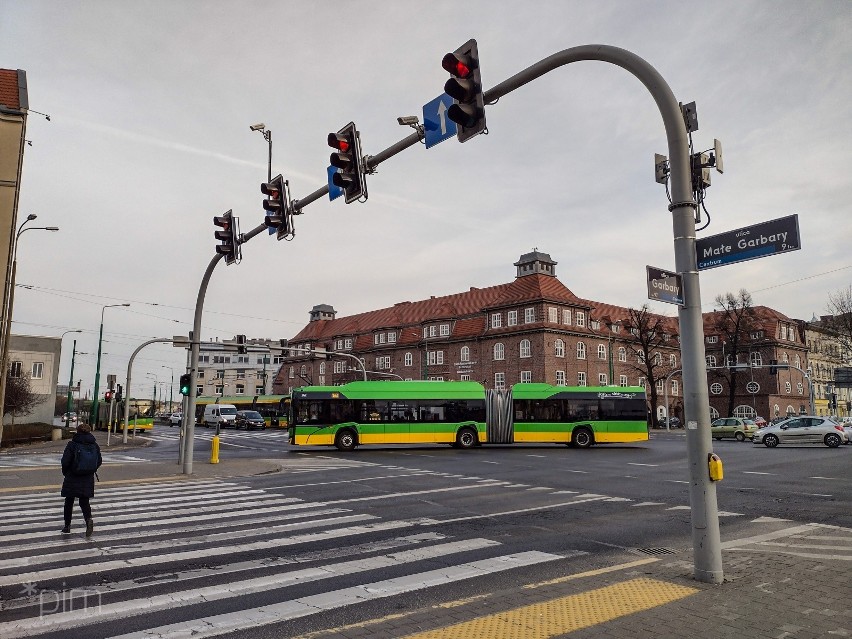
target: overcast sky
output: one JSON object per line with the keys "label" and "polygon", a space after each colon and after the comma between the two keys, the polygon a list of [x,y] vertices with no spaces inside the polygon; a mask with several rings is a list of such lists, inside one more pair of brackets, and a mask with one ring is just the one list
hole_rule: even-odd
{"label": "overcast sky", "polygon": [[[358,124],[365,154],[376,154],[411,133],[396,117],[422,114],[422,106],[443,92],[442,56],[474,36],[479,44],[483,83],[487,89],[559,50],[586,44],[616,45],[641,56],[661,73],[680,102],[697,102],[699,127],[693,138],[696,149],[709,149],[717,137],[724,146],[725,175],[713,174],[706,205],[712,220],[702,237],[798,213],[803,250],[701,272],[702,310],[712,311],[717,294],[746,288],[758,303],[803,320],[825,312],[828,293],[847,288],[852,280],[851,164],[852,3],[715,1],[702,3],[613,1],[497,2],[432,2],[84,1],[0,0],[0,67],[27,71],[30,108],[50,115],[50,121],[30,113],[18,219],[35,212],[38,225],[62,227],[59,233],[32,231],[21,236],[13,333],[56,336],[80,328],[64,338],[60,381],[68,382],[72,339],[78,338],[75,378],[92,388],[102,306],[130,302],[132,307],[106,309],[102,372],[124,377],[129,354],[146,339],[188,333],[201,278],[214,252],[212,217],[232,208],[246,232],[263,222],[259,184],[267,178],[267,142],[248,126],[263,121],[273,132],[273,174],[284,173],[296,199],[325,185],[329,152],[325,137],[351,120]],[[664,187],[654,182],[653,153],[667,153],[662,120],[647,90],[628,72],[603,62],[580,62],[554,71],[487,107],[488,133],[459,144],[454,138],[428,150],[418,144],[382,164],[368,180],[369,200],[362,205],[320,199],[296,219],[296,240],[281,243],[263,233],[244,246],[242,264],[215,269],[205,303],[202,339],[248,337],[291,338],[305,325],[314,304],[331,304],[341,316],[512,281],[519,256],[536,248],[556,259],[559,279],[580,298],[635,308],[647,302],[646,265],[674,268],[672,226]],[[139,355],[133,376],[150,390],[153,374],[167,384],[185,366],[185,350],[151,346]],[[654,311],[675,316],[676,306],[657,304]]]}

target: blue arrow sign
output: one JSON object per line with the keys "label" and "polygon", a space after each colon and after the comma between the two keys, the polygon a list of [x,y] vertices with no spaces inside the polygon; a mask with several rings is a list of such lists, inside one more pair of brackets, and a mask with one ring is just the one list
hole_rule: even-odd
{"label": "blue arrow sign", "polygon": [[332,179],[333,175],[340,171],[336,167],[330,166],[327,169],[328,182],[329,194],[329,200],[333,200],[343,195],[344,193],[344,189],[333,184]]}
{"label": "blue arrow sign", "polygon": [[432,147],[445,140],[457,135],[457,124],[448,118],[446,113],[449,108],[454,102],[453,98],[445,93],[423,106],[423,114],[425,137],[425,144],[427,149]]}

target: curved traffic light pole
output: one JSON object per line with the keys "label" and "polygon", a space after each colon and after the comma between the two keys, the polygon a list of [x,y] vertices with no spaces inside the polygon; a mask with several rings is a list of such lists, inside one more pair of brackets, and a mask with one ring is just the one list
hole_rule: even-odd
{"label": "curved traffic light pole", "polygon": [[[686,429],[690,483],[689,488],[694,558],[694,577],[701,582],[722,583],[723,577],[716,491],[708,470],[708,459],[712,452],[707,385],[704,381],[705,369],[699,278],[696,266],[694,202],[690,172],[688,137],[680,106],[669,86],[658,72],[642,58],[624,49],[606,45],[583,45],[555,53],[484,92],[485,103],[490,104],[514,90],[551,71],[570,63],[587,60],[608,62],[625,69],[641,81],[651,94],[661,114],[666,133],[670,163],[671,206],[676,272],[683,277],[684,303],[679,309]],[[209,278],[221,255],[216,255],[207,268],[199,293],[193,332],[191,364],[192,391],[195,387],[199,346],[201,309]],[[420,141],[420,133],[413,133],[376,155],[365,158],[365,167],[369,170]],[[187,436],[183,472],[191,475],[195,399],[191,391],[188,410],[184,417]],[[327,184],[304,198],[293,203],[296,213],[329,192]],[[265,230],[266,225],[261,225],[242,237],[243,243]]]}
{"label": "curved traffic light pole", "polygon": [[145,347],[154,343],[173,343],[173,338],[159,338],[147,341],[136,348],[130,357],[128,362],[125,389],[125,395],[123,423],[123,444],[128,443],[128,431],[131,379],[132,364],[137,354]]}

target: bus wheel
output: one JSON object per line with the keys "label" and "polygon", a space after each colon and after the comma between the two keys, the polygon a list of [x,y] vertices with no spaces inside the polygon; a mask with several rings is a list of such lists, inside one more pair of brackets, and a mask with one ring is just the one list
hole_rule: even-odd
{"label": "bus wheel", "polygon": [[594,442],[593,433],[587,428],[584,427],[580,428],[573,429],[572,442],[577,448],[589,448]]}
{"label": "bus wheel", "polygon": [[356,446],[357,442],[355,433],[351,429],[346,429],[339,432],[336,436],[335,441],[335,445],[338,450],[345,452],[351,452]]}
{"label": "bus wheel", "polygon": [[466,427],[459,430],[456,439],[456,447],[464,449],[474,448],[478,442],[478,438],[476,432],[472,428]]}

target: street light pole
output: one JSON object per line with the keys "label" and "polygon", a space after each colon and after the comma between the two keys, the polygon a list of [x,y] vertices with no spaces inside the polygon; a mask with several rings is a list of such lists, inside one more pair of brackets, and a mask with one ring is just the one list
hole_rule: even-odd
{"label": "street light pole", "polygon": [[22,233],[28,230],[45,230],[53,232],[59,231],[58,227],[53,226],[47,227],[34,227],[24,228],[27,223],[37,218],[37,214],[29,214],[19,227],[17,231],[12,249],[12,266],[7,275],[3,304],[3,314],[4,325],[0,328],[2,340],[2,348],[0,348],[0,440],[2,440],[6,386],[7,376],[8,344],[10,337],[14,300],[14,291],[16,276],[18,241]]}
{"label": "street light pole", "polygon": [[[97,360],[94,387],[92,408],[90,416],[90,422],[93,429],[97,429],[98,405],[99,385],[102,350],[103,331],[104,325],[104,313],[106,308],[115,307],[130,307],[129,303],[115,304],[103,306],[102,310],[99,335]],[[91,422],[94,418],[94,423]]]}

